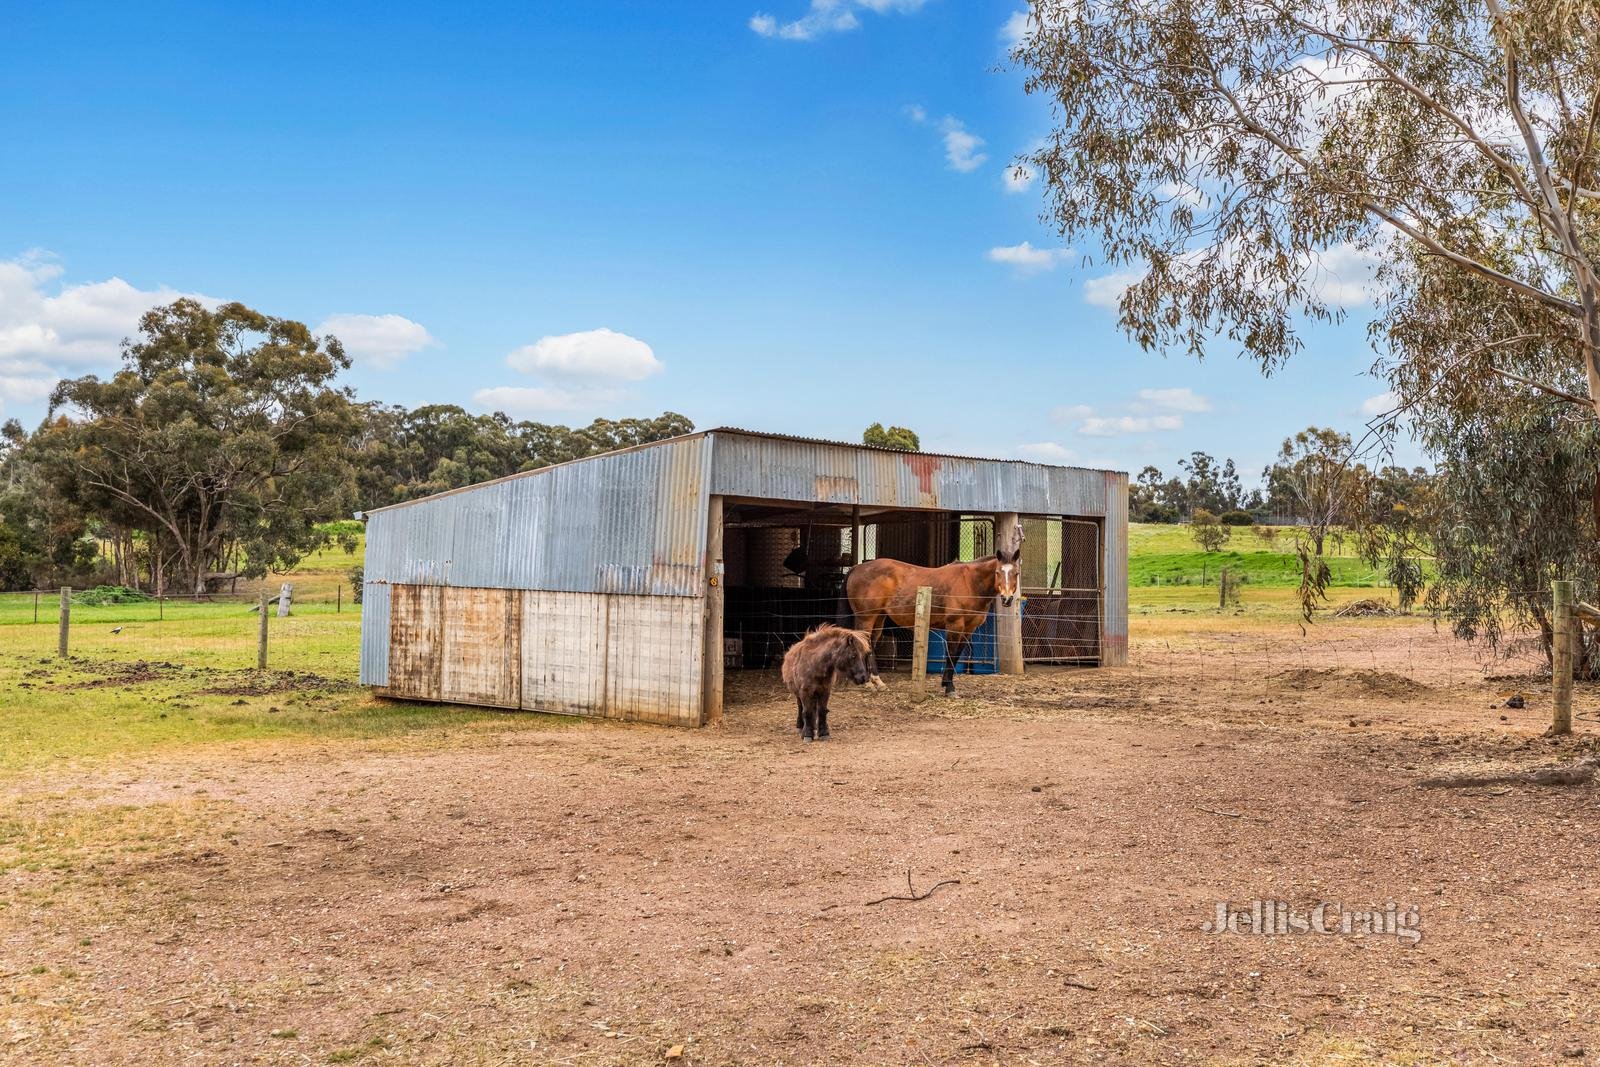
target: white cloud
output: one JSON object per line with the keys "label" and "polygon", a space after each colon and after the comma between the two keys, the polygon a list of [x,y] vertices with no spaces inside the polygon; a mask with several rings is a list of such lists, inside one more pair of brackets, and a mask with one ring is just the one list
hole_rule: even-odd
{"label": "white cloud", "polygon": [[1077,427],[1077,432],[1087,436],[1110,436],[1157,431],[1167,431],[1180,429],[1184,423],[1179,415],[1161,415],[1139,416],[1124,415],[1120,416],[1097,416],[1086,419]]}
{"label": "white cloud", "polygon": [[1143,279],[1145,272],[1141,270],[1126,270],[1087,280],[1084,287],[1085,299],[1089,304],[1115,310],[1124,292],[1132,285]]}
{"label": "white cloud", "polygon": [[1036,248],[1027,240],[1017,245],[993,247],[987,251],[986,258],[992,262],[1009,265],[1020,275],[1030,275],[1053,269],[1073,253],[1070,248]]}
{"label": "white cloud", "polygon": [[1213,409],[1209,399],[1186,387],[1155,389],[1147,388],[1138,390],[1136,401],[1131,405],[1136,411],[1155,410],[1191,413],[1209,412]]}
{"label": "white cloud", "polygon": [[1319,254],[1313,267],[1316,290],[1321,299],[1331,305],[1347,309],[1363,306],[1371,301],[1379,288],[1375,278],[1379,258],[1375,253],[1347,243],[1343,243],[1325,250]]}
{"label": "white cloud", "polygon": [[811,0],[804,15],[786,22],[767,12],[758,12],[748,20],[747,26],[759,36],[794,41],[810,41],[830,33],[854,31],[862,24],[856,12],[866,11],[879,15],[916,12],[927,0]]}
{"label": "white cloud", "polygon": [[42,251],[33,251],[0,263],[0,399],[29,404],[42,401],[59,378],[114,369],[119,363],[121,341],[136,334],[139,318],[149,309],[187,295],[213,307],[219,300],[166,287],[143,291],[117,276],[97,283],[62,284],[64,269],[56,258]]}
{"label": "white cloud", "polygon": [[1030,188],[1037,178],[1037,171],[1031,165],[1018,163],[1007,169],[1003,178],[1003,188],[1008,193],[1018,193],[1023,192]]}
{"label": "white cloud", "polygon": [[1360,413],[1367,418],[1371,418],[1386,414],[1393,410],[1398,405],[1398,397],[1391,391],[1387,391],[1368,398],[1360,404]]}
{"label": "white cloud", "polygon": [[319,335],[337,337],[354,363],[382,370],[392,369],[408,356],[436,343],[427,329],[420,324],[397,314],[372,315],[358,314],[337,314],[325,319],[315,331]]}
{"label": "white cloud", "polygon": [[526,387],[502,386],[477,390],[473,395],[474,402],[483,409],[502,412],[515,416],[533,416],[559,412],[584,412],[593,411],[615,401],[619,395],[613,390],[584,388],[573,389],[539,386]]}
{"label": "white cloud", "polygon": [[663,371],[663,366],[647,343],[630,336],[604,328],[566,334],[547,336],[530,345],[520,347],[509,354],[506,361],[512,368],[523,372],[572,379],[604,379],[634,381],[642,380]]}
{"label": "white cloud", "polygon": [[1094,414],[1094,410],[1090,405],[1082,404],[1056,406],[1050,413],[1050,418],[1057,423],[1065,423],[1086,418]]}
{"label": "white cloud", "polygon": [[984,139],[970,132],[961,121],[951,116],[946,116],[940,123],[947,163],[950,168],[963,173],[967,173],[979,168],[989,157],[980,150],[985,143]]}
{"label": "white cloud", "polygon": [[[963,173],[971,172],[987,161],[988,155],[981,150],[985,143],[984,139],[968,130],[964,122],[954,116],[947,115],[936,123],[945,151],[947,164],[950,168]],[[920,105],[912,104],[904,109],[907,117],[915,124],[926,125],[930,122],[926,109]]]}
{"label": "white cloud", "polygon": [[1072,423],[1075,432],[1083,436],[1104,437],[1177,430],[1183,427],[1185,414],[1210,412],[1214,407],[1209,399],[1186,387],[1138,389],[1133,399],[1124,406],[1124,413],[1104,415],[1085,403],[1057,407],[1051,411],[1051,420],[1060,424]]}
{"label": "white cloud", "polygon": [[1022,458],[1044,463],[1066,463],[1075,458],[1076,453],[1058,443],[1049,441],[1019,445],[1015,451]]}
{"label": "white cloud", "polygon": [[1026,38],[1028,31],[1028,10],[1019,10],[1011,14],[1000,28],[999,37],[1009,52],[1020,46]]}

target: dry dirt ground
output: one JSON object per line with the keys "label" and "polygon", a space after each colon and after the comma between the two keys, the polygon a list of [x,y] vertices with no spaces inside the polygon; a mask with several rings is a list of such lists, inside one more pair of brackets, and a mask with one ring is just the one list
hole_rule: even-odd
{"label": "dry dirt ground", "polygon": [[[1596,902],[1597,787],[1421,789],[1417,780],[1444,770],[1535,766],[1583,758],[1600,730],[1581,717],[1576,741],[1543,741],[1549,684],[1483,663],[1424,623],[1404,621],[1144,638],[1127,669],[1031,671],[1024,679],[963,678],[958,699],[917,701],[904,675],[883,695],[852,690],[835,697],[833,741],[802,746],[769,677],[738,677],[725,724],[697,732],[590,722],[551,730],[494,730],[450,750],[295,744],[162,756],[13,783],[0,926],[0,1061],[22,1063],[308,1062],[797,1064],[1172,1063],[1537,1063],[1600,1060],[1600,914]],[[1205,933],[1218,901],[1420,908],[1420,943],[1384,935]],[[1501,707],[1513,690],[1527,695],[1525,711]]]}

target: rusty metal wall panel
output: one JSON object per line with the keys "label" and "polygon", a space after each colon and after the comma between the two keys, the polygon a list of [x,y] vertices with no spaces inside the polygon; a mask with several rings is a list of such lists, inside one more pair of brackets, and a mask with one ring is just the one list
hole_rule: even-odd
{"label": "rusty metal wall panel", "polygon": [[650,447],[604,455],[373,512],[368,522],[367,583],[443,584],[460,587],[620,593],[695,597],[702,593],[707,504],[708,443],[704,437],[688,437]]}
{"label": "rusty metal wall panel", "polygon": [[523,594],[522,640],[522,708],[568,714],[602,716],[606,714],[607,639],[606,634],[608,597],[601,594],[528,591]]}
{"label": "rusty metal wall panel", "polygon": [[520,707],[522,666],[521,637],[523,626],[520,591],[512,590],[452,587],[443,589],[443,625],[441,691],[443,701],[502,707]]}
{"label": "rusty metal wall panel", "polygon": [[391,623],[390,610],[392,585],[364,586],[361,610],[361,621],[359,677],[360,685],[387,686],[389,649],[391,637]]}
{"label": "rusty metal wall panel", "polygon": [[423,585],[396,585],[391,588],[390,631],[387,691],[396,696],[435,700],[441,699],[443,587]]}

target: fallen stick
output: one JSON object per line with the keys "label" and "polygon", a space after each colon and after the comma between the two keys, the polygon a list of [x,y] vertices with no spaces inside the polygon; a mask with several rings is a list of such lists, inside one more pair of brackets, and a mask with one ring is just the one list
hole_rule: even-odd
{"label": "fallen stick", "polygon": [[960,884],[960,879],[948,879],[937,882],[925,892],[919,894],[913,887],[911,869],[907,868],[907,883],[908,895],[894,894],[866,902],[864,906],[871,906],[893,900],[918,901],[927,899],[939,888],[945,885],[954,884]]}
{"label": "fallen stick", "polygon": [[1235,819],[1242,818],[1242,814],[1203,807],[1198,807],[1197,810],[1214,815]]}

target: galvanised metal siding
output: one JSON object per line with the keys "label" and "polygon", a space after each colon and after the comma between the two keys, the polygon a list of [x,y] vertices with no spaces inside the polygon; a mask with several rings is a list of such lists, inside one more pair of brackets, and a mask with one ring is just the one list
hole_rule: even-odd
{"label": "galvanised metal siding", "polygon": [[706,474],[709,443],[702,435],[601,456],[373,512],[369,518],[366,581],[375,585],[388,583],[702,597],[707,513]]}
{"label": "galvanised metal siding", "polygon": [[1128,547],[1128,476],[1124,472],[1108,472],[1103,475],[1104,512],[1103,533],[1103,572],[1104,578],[1102,648],[1102,664],[1109,666],[1126,664],[1129,620]]}
{"label": "galvanised metal siding", "polygon": [[1105,516],[1107,504],[1105,481],[1108,472],[1010,461],[972,459],[917,453],[901,453],[808,441],[773,438],[718,430],[708,434],[712,449],[710,493],[758,499],[857,504],[875,507],[925,508],[956,511]]}
{"label": "galvanised metal siding", "polygon": [[363,584],[359,680],[361,685],[384,686],[388,684],[388,658],[390,639],[390,621],[391,587],[386,584]]}

